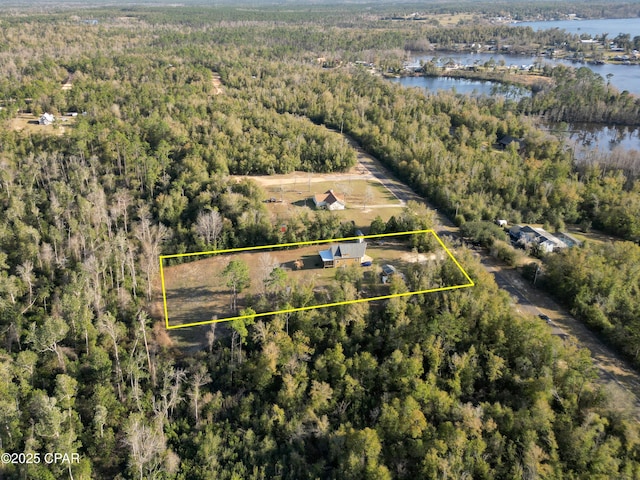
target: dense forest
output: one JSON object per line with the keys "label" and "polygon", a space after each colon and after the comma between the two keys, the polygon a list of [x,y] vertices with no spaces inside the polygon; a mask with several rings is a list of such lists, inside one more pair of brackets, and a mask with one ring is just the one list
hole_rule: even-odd
{"label": "dense forest", "polygon": [[633,300],[639,297],[640,279],[637,267],[640,263],[640,250],[634,245],[627,242],[603,246],[589,245],[582,249],[571,249],[547,259],[545,274],[546,286],[566,302],[576,316],[582,319],[591,327],[602,333],[607,339],[616,345],[634,361],[635,365],[640,366],[640,343],[638,322],[640,318],[639,305]]}
{"label": "dense forest", "polygon": [[[640,478],[640,434],[634,405],[621,392],[600,386],[589,352],[550,334],[544,325],[519,314],[470,252],[461,247],[455,251],[477,285],[472,289],[217,324],[190,333],[205,340],[199,352],[183,348],[150,308],[158,295],[158,255],[348,235],[354,227],[322,212],[289,218],[287,232],[278,231],[264,204],[265,193],[255,182],[229,175],[343,171],[354,165],[356,156],[343,135],[349,135],[417,191],[451,215],[458,224],[501,217],[562,227],[565,222],[585,222],[631,241],[640,238],[640,182],[619,171],[592,166],[580,170],[559,139],[539,129],[514,101],[443,94],[431,96],[402,89],[347,61],[368,57],[379,64],[402,62],[405,44],[425,38],[422,25],[411,28],[349,10],[318,27],[302,13],[281,17],[265,8],[266,17],[233,9],[135,8],[5,16],[0,41],[0,210],[0,452],[11,454],[0,466],[2,478],[56,479],[127,478],[289,478]],[[629,242],[607,247],[578,249],[547,260],[545,281],[558,292],[574,299],[573,309],[595,327],[636,343],[635,351],[622,341],[622,348],[637,359],[639,246]],[[435,279],[454,282],[458,273],[446,263],[416,269],[410,279],[393,281],[397,293]],[[374,224],[372,230],[432,227],[434,217],[406,211],[390,225]],[[330,293],[336,300],[355,298],[359,278],[338,274]],[[505,134],[524,139],[525,150],[495,148],[496,140]],[[58,118],[47,130],[28,123],[46,111]],[[45,452],[78,454],[78,462],[49,462]],[[318,57],[346,59],[342,67],[324,69]],[[305,285],[292,285],[291,297],[308,295]]]}

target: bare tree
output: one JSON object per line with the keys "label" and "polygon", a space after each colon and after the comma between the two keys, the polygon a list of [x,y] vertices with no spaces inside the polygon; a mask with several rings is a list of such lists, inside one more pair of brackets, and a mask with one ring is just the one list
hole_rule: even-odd
{"label": "bare tree", "polygon": [[349,178],[349,183],[342,183],[339,185],[339,189],[341,192],[344,198],[345,203],[347,202],[347,198],[351,196],[353,193],[353,188],[351,184]]}
{"label": "bare tree", "polygon": [[141,244],[142,251],[140,257],[140,263],[146,274],[147,286],[147,300],[151,299],[153,277],[159,268],[159,263],[158,258],[160,254],[160,247],[163,242],[171,237],[171,230],[162,223],[152,226],[150,221],[148,212],[140,211],[141,220],[136,226],[135,234]]}
{"label": "bare tree", "polygon": [[373,194],[373,190],[371,186],[367,186],[364,193],[363,200],[363,210],[366,210],[368,204],[369,205],[372,201],[374,196]]}
{"label": "bare tree", "polygon": [[122,215],[123,217],[123,224],[125,233],[128,233],[128,220],[127,215],[129,207],[133,201],[133,198],[128,190],[120,189],[115,193],[114,198],[115,203],[111,204],[110,209],[110,213],[115,221]]}
{"label": "bare tree", "polygon": [[265,282],[269,277],[271,273],[278,265],[277,261],[269,252],[264,252],[258,255],[258,284],[260,289],[261,287],[263,294],[265,289]]}
{"label": "bare tree", "polygon": [[217,316],[213,317],[214,322],[210,324],[210,329],[207,331],[206,336],[209,353],[212,353],[213,345],[215,341],[215,334],[218,323],[214,321],[217,320]]}
{"label": "bare tree", "polygon": [[147,338],[146,331],[146,325],[149,317],[146,311],[140,311],[138,315],[138,319],[140,323],[140,326],[143,337],[146,353],[148,368],[152,380],[152,384],[155,386],[156,381],[156,377],[154,365],[152,364],[149,345]]}
{"label": "bare tree", "polygon": [[204,365],[199,365],[197,369],[193,373],[191,379],[191,388],[188,394],[192,400],[192,404],[196,423],[196,427],[199,427],[199,418],[200,406],[201,388],[212,380]]}
{"label": "bare tree", "polygon": [[170,365],[165,368],[161,368],[162,374],[162,387],[160,393],[160,407],[155,410],[160,414],[167,422],[173,414],[174,408],[182,401],[182,397],[180,393],[182,384],[186,378],[186,372],[182,369],[177,369]]}
{"label": "bare tree", "polygon": [[117,322],[110,312],[108,312],[101,317],[98,326],[99,331],[109,336],[113,344],[116,363],[116,375],[118,394],[120,399],[123,400],[122,389],[123,377],[118,347],[119,340],[123,337],[126,331],[124,324]]}
{"label": "bare tree", "polygon": [[217,242],[223,227],[223,218],[218,211],[214,210],[215,211],[199,212],[196,222],[195,228],[197,235],[203,239],[207,245],[213,245],[213,249],[217,249]]}
{"label": "bare tree", "polygon": [[143,420],[136,414],[131,416],[125,429],[125,444],[129,447],[131,464],[132,468],[138,473],[141,480],[145,478],[145,469],[149,478],[155,478],[155,475],[160,471],[163,461],[162,453],[166,451],[166,440],[161,427],[157,425],[146,425]]}
{"label": "bare tree", "polygon": [[29,260],[25,260],[22,264],[17,266],[16,271],[20,277],[23,282],[27,284],[29,293],[29,305],[22,311],[23,315],[34,303],[33,296],[33,263]]}

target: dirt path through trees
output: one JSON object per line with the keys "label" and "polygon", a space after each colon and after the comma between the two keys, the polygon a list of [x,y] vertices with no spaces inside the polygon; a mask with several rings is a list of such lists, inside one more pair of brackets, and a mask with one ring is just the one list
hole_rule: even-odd
{"label": "dirt path through trees", "polygon": [[634,408],[636,418],[640,419],[640,375],[621,357],[609,347],[584,325],[546,294],[523,279],[515,269],[506,267],[488,255],[483,254],[481,262],[485,269],[493,275],[498,285],[509,293],[519,311],[536,317],[540,314],[548,315],[552,319],[550,325],[553,334],[569,340],[575,339],[578,345],[589,349],[597,367],[601,383],[610,385],[614,389],[620,389],[624,394],[618,396],[621,408],[629,407]]}
{"label": "dirt path through trees", "polygon": [[[498,262],[483,250],[477,252],[485,269],[493,275],[497,284],[511,295],[518,310],[535,316],[542,313],[553,319],[552,329],[554,334],[569,339],[573,338],[579,346],[589,350],[598,370],[600,381],[619,393],[620,408],[634,408],[636,418],[640,419],[640,374],[636,371],[619,355],[601,340],[581,322],[554,301],[549,295],[529,284],[513,269]],[[436,211],[440,225],[434,227],[437,233],[458,235],[459,229],[446,217],[424,199],[418,196],[407,186],[395,178],[377,159],[363,152],[354,140],[346,137],[358,153],[358,160],[373,176],[381,181],[398,199],[406,201],[412,199],[425,203],[430,208]]]}

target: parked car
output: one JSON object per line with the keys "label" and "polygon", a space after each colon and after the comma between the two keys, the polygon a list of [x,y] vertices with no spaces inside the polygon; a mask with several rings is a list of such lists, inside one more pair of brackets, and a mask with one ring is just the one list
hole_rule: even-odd
{"label": "parked car", "polygon": [[538,317],[543,320],[550,325],[551,321],[550,317],[544,314],[539,314]]}

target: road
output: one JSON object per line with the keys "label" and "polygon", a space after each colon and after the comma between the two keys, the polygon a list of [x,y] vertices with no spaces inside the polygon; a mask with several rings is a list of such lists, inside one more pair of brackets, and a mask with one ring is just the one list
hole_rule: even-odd
{"label": "road", "polygon": [[366,172],[366,178],[376,179],[380,183],[404,206],[408,200],[413,200],[424,203],[424,199],[417,194],[405,184],[398,179],[374,157],[364,151],[355,140],[345,135],[345,137],[357,154],[358,165],[358,169]]}
{"label": "road", "polygon": [[542,314],[549,316],[552,320],[549,326],[553,334],[570,341],[576,341],[579,346],[587,348],[591,353],[598,371],[601,383],[617,386],[628,394],[635,407],[635,415],[640,420],[640,375],[631,367],[629,363],[605,344],[581,322],[546,294],[527,282],[514,269],[505,267],[488,255],[483,255],[481,259],[482,266],[493,275],[498,286],[509,293],[517,309],[522,313],[526,313],[536,316]]}
{"label": "road", "polygon": [[[509,293],[517,310],[521,313],[531,315],[534,321],[542,321],[537,315],[544,314],[552,319],[549,325],[551,332],[567,341],[573,341],[579,346],[589,350],[597,368],[600,382],[616,389],[623,391],[634,411],[636,418],[640,421],[640,374],[624,359],[620,356],[555,301],[547,294],[524,280],[516,270],[506,266],[492,257],[484,250],[479,249],[474,252],[480,259],[481,264],[494,278],[498,286]],[[410,200],[420,201],[435,210],[440,224],[436,230],[439,236],[448,235],[459,236],[458,229],[450,220],[422,198],[417,195],[407,186],[394,177],[378,160],[367,154],[352,140],[348,139],[352,145],[358,152],[358,160],[371,176],[377,179],[403,204]]]}
{"label": "road", "polygon": [[[478,250],[474,253],[479,257],[481,265],[492,274],[498,286],[509,293],[516,309],[521,313],[532,315],[532,321],[544,321],[536,317],[540,314],[548,315],[553,321],[548,325],[553,334],[589,350],[597,368],[600,382],[620,391],[627,392],[622,395],[628,398],[636,416],[640,421],[640,375],[621,357],[544,292],[527,283],[513,268],[509,268],[492,257],[485,250]],[[404,206],[409,199],[421,202],[436,212],[439,224],[436,229],[437,234],[459,237],[459,230],[447,217],[438,212],[436,208],[398,179],[378,160],[362,150],[355,140],[345,136],[357,153],[358,162],[357,173],[336,173],[321,175],[316,174],[309,180],[313,183],[327,181],[338,181],[347,178],[376,179]],[[275,184],[292,183],[301,180],[294,175],[275,178],[263,177],[255,177],[261,184]],[[400,207],[397,205],[385,205],[385,207]],[[372,204],[369,208],[379,208]]]}

